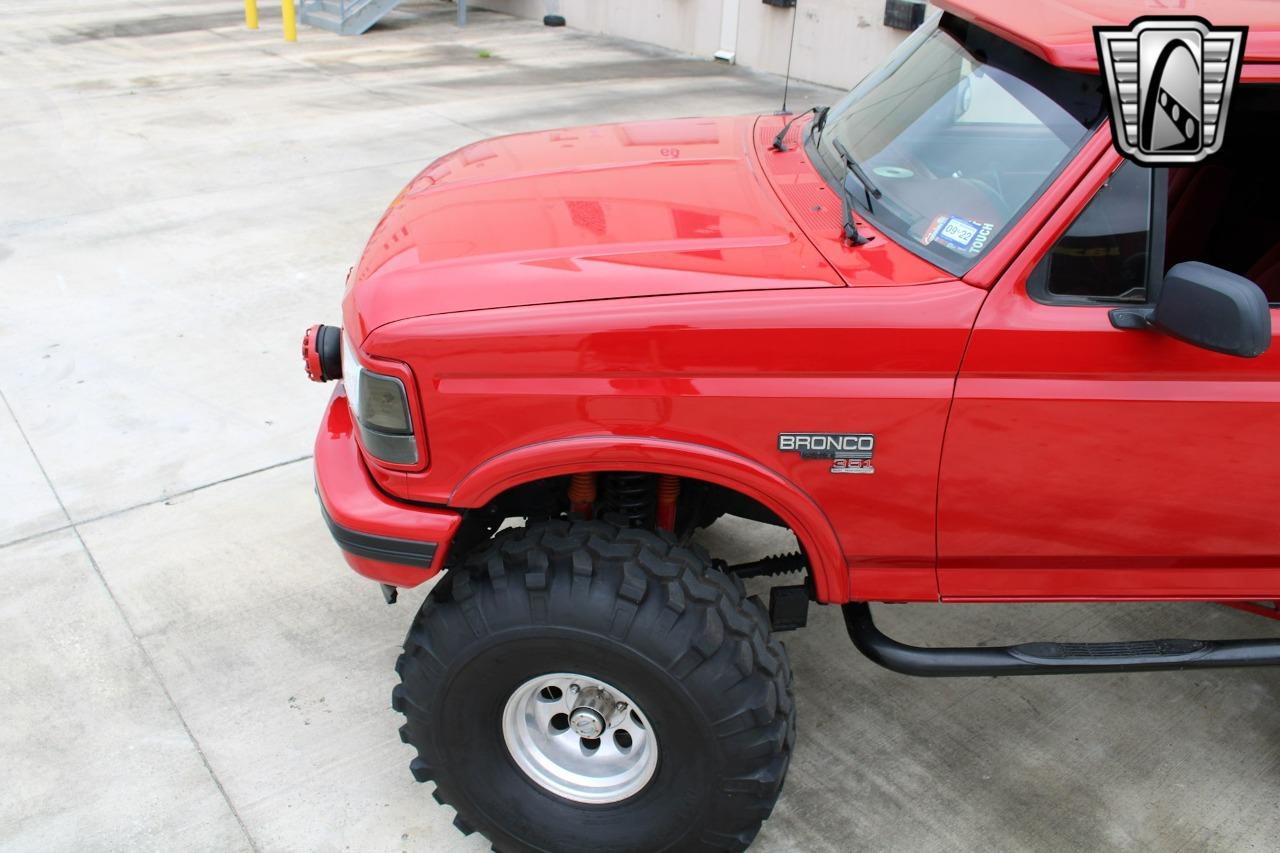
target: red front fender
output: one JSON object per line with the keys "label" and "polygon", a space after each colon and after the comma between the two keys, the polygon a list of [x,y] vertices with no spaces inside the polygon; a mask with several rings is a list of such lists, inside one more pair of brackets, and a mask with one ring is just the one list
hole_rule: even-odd
{"label": "red front fender", "polygon": [[791,527],[805,552],[813,574],[818,600],[827,604],[848,601],[848,573],[836,535],[827,517],[814,501],[793,482],[747,458],[726,451],[690,443],[646,437],[608,435],[572,438],[539,443],[505,452],[472,469],[455,488],[448,502],[454,507],[481,507],[503,492],[525,482],[584,471],[626,470],[670,474],[707,481],[742,493],[770,509]]}

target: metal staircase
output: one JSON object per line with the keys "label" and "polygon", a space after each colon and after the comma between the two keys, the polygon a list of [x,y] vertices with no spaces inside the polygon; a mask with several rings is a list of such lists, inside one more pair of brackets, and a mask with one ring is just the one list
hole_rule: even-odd
{"label": "metal staircase", "polygon": [[363,33],[399,4],[400,0],[302,0],[299,11],[300,20],[305,24],[324,29],[343,35],[358,35]]}

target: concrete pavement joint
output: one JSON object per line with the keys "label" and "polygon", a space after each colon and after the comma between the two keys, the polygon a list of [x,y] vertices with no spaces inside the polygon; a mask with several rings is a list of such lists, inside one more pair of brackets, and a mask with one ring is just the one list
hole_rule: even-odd
{"label": "concrete pavement joint", "polygon": [[[103,575],[101,568],[80,532],[77,522],[73,521],[65,505],[5,394],[0,390],[0,400],[5,406],[54,498],[69,524],[61,529],[70,529],[75,535],[96,576],[120,617],[141,656],[187,736],[209,776],[237,822],[250,848],[256,853],[259,849],[246,824],[210,763],[202,747],[173,698],[152,657],[143,644],[116,596]],[[237,479],[244,474],[226,479]]]}
{"label": "concrete pavement joint", "polygon": [[[186,489],[166,494],[159,497],[71,522],[68,511],[63,506],[63,512],[68,518],[68,523],[19,538],[0,543],[0,550],[55,533],[73,529],[78,525],[83,525],[114,517],[131,511],[195,493],[220,485],[283,467],[312,459],[312,454],[307,454],[205,483]],[[62,503],[46,473],[45,478],[61,507]],[[43,474],[44,470],[28,441],[27,445]],[[6,402],[6,406],[12,416],[13,410]],[[0,391],[0,400],[4,396]]]}

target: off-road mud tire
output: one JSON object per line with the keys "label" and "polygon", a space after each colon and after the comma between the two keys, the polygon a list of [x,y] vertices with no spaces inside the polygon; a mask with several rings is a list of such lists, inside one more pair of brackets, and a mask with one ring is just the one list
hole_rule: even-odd
{"label": "off-road mud tire", "polygon": [[[671,536],[595,522],[552,521],[502,532],[476,550],[436,585],[416,617],[396,666],[403,682],[393,690],[392,706],[408,718],[400,737],[418,751],[410,766],[417,781],[435,783],[434,799],[456,809],[455,825],[464,832],[480,831],[500,851],[546,850],[567,851],[744,850],[778,800],[795,738],[792,678],[785,648],[770,635],[767,613],[757,598],[747,596],[740,581],[715,570],[700,549],[678,546]],[[536,785],[514,762],[502,736],[502,710],[513,691],[536,675],[559,672],[580,673],[609,682],[631,697],[651,721],[660,757],[646,787],[625,800],[601,805],[573,802]]]}

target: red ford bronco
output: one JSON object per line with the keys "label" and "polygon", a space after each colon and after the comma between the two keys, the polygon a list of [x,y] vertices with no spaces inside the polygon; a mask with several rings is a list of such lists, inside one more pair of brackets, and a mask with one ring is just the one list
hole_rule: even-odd
{"label": "red ford bronco", "polygon": [[[1280,10],[1243,0],[1212,3],[1213,25],[1249,25],[1235,75],[1206,52],[1203,123],[1225,133],[1218,152],[1194,165],[1144,166],[1118,152],[1092,24],[1125,26],[1151,4],[1072,0],[1015,4],[986,0],[940,0],[942,10],[839,103],[801,115],[656,121],[523,134],[475,143],[431,163],[392,201],[346,285],[341,327],[313,326],[303,344],[310,378],[338,380],[315,445],[315,473],[324,517],[350,566],[394,593],[442,574],[408,631],[392,697],[415,776],[500,850],[743,850],[777,800],[796,735],[791,670],[777,632],[804,626],[809,603],[842,606],[853,645],[880,665],[908,674],[950,677],[1280,665],[1280,641],[1140,639],[1124,643],[1027,643],[1005,647],[918,648],[889,639],[873,623],[871,602],[1220,601],[1263,610],[1280,595],[1280,352],[1269,346],[1280,289]],[[691,537],[725,513],[792,530],[800,550],[735,566],[707,552]],[[778,577],[767,607],[742,586],[752,576]],[[1160,94],[1171,127],[1201,132]]]}

